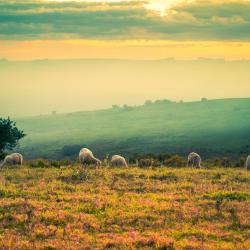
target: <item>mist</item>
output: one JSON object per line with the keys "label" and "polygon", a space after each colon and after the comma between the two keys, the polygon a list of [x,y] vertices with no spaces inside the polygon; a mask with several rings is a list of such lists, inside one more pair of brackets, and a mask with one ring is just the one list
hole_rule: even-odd
{"label": "mist", "polygon": [[167,99],[178,101],[180,100],[187,101],[197,100],[203,97],[214,99],[238,97],[248,97],[250,92],[250,73],[249,71],[250,61],[231,61],[203,59],[191,61],[179,61],[171,59],[152,61],[141,61],[93,59],[85,59],[81,60],[54,60],[20,61],[15,62],[2,60],[0,63],[1,87],[0,98],[0,115],[15,117],[48,114],[54,111],[62,113],[86,110],[92,110],[109,108],[114,104],[140,105],[146,100]]}

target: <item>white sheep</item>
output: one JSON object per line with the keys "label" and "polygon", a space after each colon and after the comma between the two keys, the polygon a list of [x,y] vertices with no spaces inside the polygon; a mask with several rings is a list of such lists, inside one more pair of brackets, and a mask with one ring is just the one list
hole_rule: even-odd
{"label": "white sheep", "polygon": [[95,157],[94,156],[92,152],[88,149],[86,148],[82,148],[79,153],[79,160],[82,165],[101,165],[101,161]]}
{"label": "white sheep", "polygon": [[127,167],[127,163],[124,157],[123,157],[119,155],[114,155],[113,157],[112,155],[111,162],[111,166],[116,167]]}
{"label": "white sheep", "polygon": [[6,156],[3,161],[1,165],[1,166],[8,165],[22,165],[23,163],[23,156],[19,153],[13,153],[11,154]]}
{"label": "white sheep", "polygon": [[191,152],[188,156],[188,166],[190,162],[191,164],[191,166],[197,168],[201,168],[201,159],[200,155],[194,152]]}
{"label": "white sheep", "polygon": [[249,172],[250,170],[250,154],[247,158],[246,163],[246,167]]}

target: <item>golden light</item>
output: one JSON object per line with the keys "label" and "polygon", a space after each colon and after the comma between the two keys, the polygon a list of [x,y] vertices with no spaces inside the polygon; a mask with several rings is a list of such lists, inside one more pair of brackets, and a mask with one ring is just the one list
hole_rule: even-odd
{"label": "golden light", "polygon": [[[159,12],[160,15],[166,15],[167,13],[166,11],[174,5],[179,3],[184,2],[184,0],[149,0],[148,3],[144,4],[145,9],[146,8],[154,11]],[[73,1],[78,2],[88,2],[92,3],[96,2],[98,3],[105,2],[109,3],[120,2],[130,2],[134,0],[48,0],[46,1],[57,2],[69,2]],[[141,0],[141,2],[144,2],[144,0]],[[185,1],[186,3],[187,1],[187,0]]]}

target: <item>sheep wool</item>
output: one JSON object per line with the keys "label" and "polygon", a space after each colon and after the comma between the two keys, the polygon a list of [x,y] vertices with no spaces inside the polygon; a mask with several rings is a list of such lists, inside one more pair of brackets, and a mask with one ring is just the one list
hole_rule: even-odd
{"label": "sheep wool", "polygon": [[19,153],[13,153],[11,154],[6,156],[2,164],[1,165],[1,166],[8,165],[22,165],[23,163],[23,156]]}
{"label": "sheep wool", "polygon": [[101,161],[95,157],[94,156],[92,152],[91,150],[90,152],[90,150],[86,148],[82,148],[79,153],[79,160],[82,165],[100,165],[101,163]]}
{"label": "sheep wool", "polygon": [[123,157],[119,155],[115,155],[113,156],[112,156],[111,160],[111,164],[112,166],[121,167],[127,167],[127,163],[124,157]]}
{"label": "sheep wool", "polygon": [[191,164],[192,167],[201,168],[201,159],[200,155],[194,152],[191,152],[188,156],[188,166],[190,162]]}

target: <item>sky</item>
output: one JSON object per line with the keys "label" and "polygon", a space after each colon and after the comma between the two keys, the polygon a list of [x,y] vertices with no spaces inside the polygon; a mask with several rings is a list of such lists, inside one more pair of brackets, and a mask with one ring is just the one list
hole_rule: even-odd
{"label": "sky", "polygon": [[250,58],[250,0],[202,0],[198,1],[192,0],[150,0],[146,1],[136,0],[131,1],[113,0],[100,1],[86,0],[69,1],[65,0],[0,0],[0,58],[5,58],[13,60],[26,60],[46,58],[50,59],[87,58],[116,58],[139,59],[157,59],[171,57],[182,59],[193,59],[198,57],[223,58],[230,60]]}
{"label": "sky", "polygon": [[[114,102],[121,103],[132,103],[136,104],[150,98],[165,98],[193,100],[207,95],[211,98],[248,97],[250,90],[245,83],[249,81],[250,39],[250,0],[171,0],[103,0],[99,1],[87,0],[0,0],[0,57],[11,62],[0,63],[0,115],[31,115],[48,112],[52,109],[57,109],[63,112],[84,109],[106,108]],[[71,94],[79,97],[70,99],[67,94],[73,88],[83,91],[87,88],[86,82],[91,82],[89,96],[95,95],[98,90],[98,99],[86,98],[81,99],[77,92]],[[190,61],[188,67],[189,73],[184,80],[179,76],[185,74],[185,69],[176,62],[166,64],[156,73],[158,65],[157,61],[165,58],[172,58],[182,65],[182,61]],[[109,69],[114,67],[108,59],[126,60],[126,64],[115,72]],[[75,59],[94,59],[94,65],[86,76],[82,74],[88,65]],[[134,65],[131,61],[154,61],[145,73],[141,63]],[[229,63],[219,64],[224,69],[220,72],[216,71],[218,57]],[[198,91],[187,91],[201,81],[205,82]],[[240,68],[235,69],[229,62],[236,60],[242,62]],[[201,58],[211,59],[210,64],[205,66]],[[43,60],[43,67],[37,67],[36,60]],[[220,81],[221,87],[214,89],[214,83]],[[63,62],[71,59],[71,64],[66,67]],[[171,82],[176,85],[169,84],[167,73],[171,75]],[[55,60],[61,60],[62,64],[49,63]],[[60,98],[54,94],[54,100],[51,96],[52,92],[59,93]],[[203,70],[197,72],[197,62]],[[68,106],[63,103],[63,98],[68,100]],[[104,88],[106,92],[105,96],[101,95]],[[35,101],[39,99],[40,105],[36,105]],[[97,59],[102,59],[102,67]],[[22,64],[23,61],[35,63]],[[109,70],[103,73],[103,67]],[[21,100],[20,96],[25,96],[25,100]],[[59,86],[61,80],[64,86]],[[230,89],[225,90],[230,83]],[[156,88],[162,90],[157,93]],[[13,61],[21,62],[12,64]],[[40,77],[44,76],[45,82]]]}

